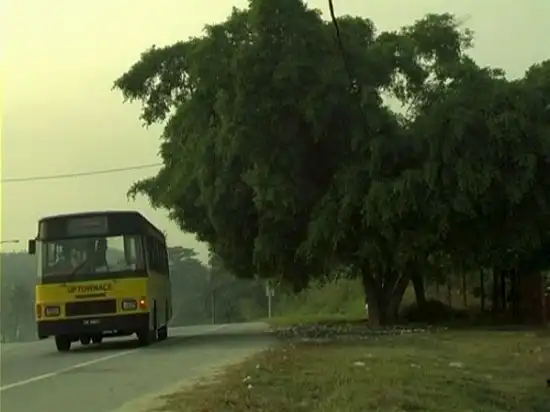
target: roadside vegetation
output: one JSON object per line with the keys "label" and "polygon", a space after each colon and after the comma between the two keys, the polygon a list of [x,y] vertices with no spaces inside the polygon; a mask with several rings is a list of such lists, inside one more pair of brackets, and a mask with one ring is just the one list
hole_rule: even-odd
{"label": "roadside vegetation", "polygon": [[379,335],[335,343],[288,343],[254,357],[243,364],[231,368],[212,382],[206,382],[166,397],[160,412],[208,412],[217,411],[252,412],[309,411],[330,412],[362,412],[366,411],[401,412],[446,412],[451,411],[508,412],[546,412],[550,403],[549,390],[544,384],[550,359],[550,338],[530,332],[444,331],[436,333],[418,333],[407,335],[389,336]]}
{"label": "roadside vegetation", "polygon": [[393,412],[445,412],[449,411],[510,412],[546,412],[550,403],[550,391],[546,383],[550,361],[550,330],[542,328],[534,328],[517,325],[488,325],[480,310],[479,299],[471,295],[468,306],[464,306],[461,290],[455,290],[450,303],[444,287],[427,287],[427,304],[437,313],[435,322],[411,322],[403,319],[416,311],[414,291],[408,290],[405,294],[401,324],[382,328],[369,326],[362,311],[364,299],[357,279],[342,279],[321,285],[313,285],[296,295],[288,295],[279,300],[278,315],[268,321],[279,340],[278,345],[220,373],[212,379],[205,380],[163,398],[156,412],[179,412],[244,411],[257,412],[284,411],[359,412],[370,411]]}

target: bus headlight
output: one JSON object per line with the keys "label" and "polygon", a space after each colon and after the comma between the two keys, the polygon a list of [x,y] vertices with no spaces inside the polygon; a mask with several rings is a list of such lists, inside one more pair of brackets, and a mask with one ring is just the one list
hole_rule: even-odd
{"label": "bus headlight", "polygon": [[46,317],[52,317],[59,316],[60,314],[60,307],[58,306],[46,306],[44,310],[44,313]]}
{"label": "bus headlight", "polygon": [[136,300],[128,299],[122,301],[122,310],[128,310],[126,311],[132,310],[136,310],[137,308],[137,302]]}

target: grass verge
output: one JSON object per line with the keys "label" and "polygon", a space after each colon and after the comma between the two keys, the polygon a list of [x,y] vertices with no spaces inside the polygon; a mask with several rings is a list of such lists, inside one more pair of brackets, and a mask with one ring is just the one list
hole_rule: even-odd
{"label": "grass verge", "polygon": [[550,377],[550,339],[548,334],[523,332],[446,331],[439,333],[373,337],[369,340],[321,344],[303,343],[284,343],[226,371],[213,382],[198,385],[168,396],[163,407],[158,411],[189,412],[233,411],[276,412],[286,411],[299,412],[365,412],[369,411],[398,412],[459,412],[550,411],[550,388],[546,388],[546,379]]}
{"label": "grass verge", "polygon": [[351,316],[348,314],[333,314],[329,315],[319,314],[292,314],[294,315],[275,317],[262,320],[274,328],[301,325],[325,323],[331,323],[335,322],[342,323],[365,321],[365,314],[358,314],[355,316]]}

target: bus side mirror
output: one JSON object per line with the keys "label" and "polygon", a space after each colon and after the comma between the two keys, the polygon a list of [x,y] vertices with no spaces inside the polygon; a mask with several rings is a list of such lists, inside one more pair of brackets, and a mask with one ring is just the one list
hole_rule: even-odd
{"label": "bus side mirror", "polygon": [[36,240],[32,239],[28,241],[28,254],[33,255],[36,253]]}

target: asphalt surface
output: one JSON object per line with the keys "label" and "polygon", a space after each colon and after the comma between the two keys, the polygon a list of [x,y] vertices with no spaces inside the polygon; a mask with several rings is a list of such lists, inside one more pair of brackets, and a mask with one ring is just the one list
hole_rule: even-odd
{"label": "asphalt surface", "polygon": [[170,329],[169,339],[144,348],[138,348],[135,337],[105,340],[101,345],[85,347],[73,342],[73,349],[67,353],[58,353],[52,339],[37,342],[16,344],[5,344],[0,347],[0,412],[138,412],[149,409],[156,398],[198,378],[205,377],[230,363],[239,362],[254,353],[270,346],[273,342],[272,337],[265,333],[267,326],[259,323],[198,326]]}

